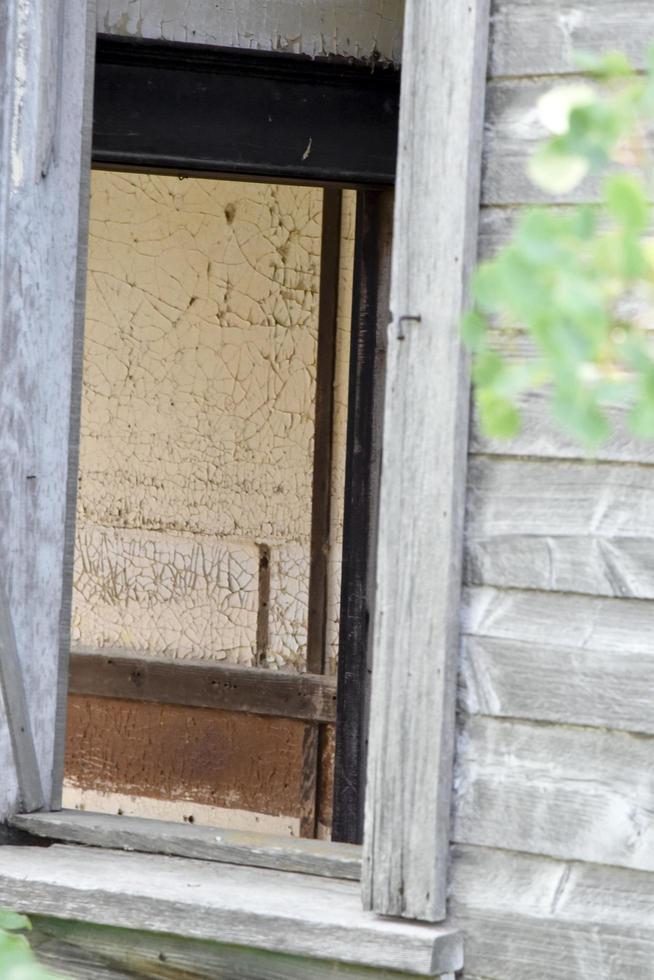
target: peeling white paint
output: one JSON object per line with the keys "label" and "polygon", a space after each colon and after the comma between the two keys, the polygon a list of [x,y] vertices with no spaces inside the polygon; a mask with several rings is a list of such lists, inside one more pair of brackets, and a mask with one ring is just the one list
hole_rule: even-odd
{"label": "peeling white paint", "polygon": [[98,32],[244,48],[281,51],[317,56],[334,55],[364,59],[378,58],[400,62],[404,0],[262,0],[246,2],[230,0],[97,0]]}
{"label": "peeling white paint", "polygon": [[[306,658],[321,209],[321,191],[313,188],[95,172],[93,176],[73,628],[74,640],[97,648],[114,645],[161,654],[255,664],[257,659],[258,549],[263,543],[271,548],[270,627],[266,664],[272,668],[303,669]],[[333,446],[335,492],[332,509],[327,662],[335,670],[338,633],[355,195],[348,193],[344,205]]]}

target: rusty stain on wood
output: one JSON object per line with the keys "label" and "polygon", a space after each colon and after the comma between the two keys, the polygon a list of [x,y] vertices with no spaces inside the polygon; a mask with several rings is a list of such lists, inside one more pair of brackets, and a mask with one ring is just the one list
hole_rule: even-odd
{"label": "rusty stain on wood", "polygon": [[140,795],[162,800],[188,800],[195,803],[295,817],[303,815],[303,795],[304,723],[290,719],[272,718],[225,711],[136,702],[110,698],[70,695],[69,707],[66,768],[66,778],[76,787],[98,791]]}

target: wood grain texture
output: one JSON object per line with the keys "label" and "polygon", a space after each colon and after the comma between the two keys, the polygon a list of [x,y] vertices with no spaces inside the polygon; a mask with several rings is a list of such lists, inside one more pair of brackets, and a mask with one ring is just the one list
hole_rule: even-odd
{"label": "wood grain texture", "polygon": [[654,543],[654,468],[645,466],[502,459],[476,456],[469,460],[466,535],[466,581],[471,584],[643,599],[654,599],[654,567],[651,562]]}
{"label": "wood grain texture", "polygon": [[210,708],[322,722],[334,722],[336,717],[336,683],[334,679],[306,674],[292,674],[264,669],[231,667],[190,660],[173,661],[116,649],[93,650],[78,646],[73,650],[70,660],[70,691],[74,694]]}
{"label": "wood grain texture", "polygon": [[[129,977],[160,977],[168,980],[241,980],[408,980],[416,974],[361,967],[329,960],[292,956],[250,948],[224,945],[220,943],[185,939],[177,936],[85,924],[78,922],[36,917],[35,921],[40,951],[44,950],[52,956],[59,956],[58,965],[84,980],[94,980],[96,974],[78,973],[71,971],[69,963],[78,969],[86,956],[95,960],[101,955],[104,962],[116,964],[116,970],[127,969]],[[111,973],[97,973],[98,978],[112,977]],[[445,974],[439,980],[453,980],[453,975]],[[123,972],[117,972],[116,976],[122,980]]]}
{"label": "wood grain texture", "polygon": [[406,9],[391,295],[392,324],[389,328],[382,454],[372,697],[364,844],[364,905],[378,912],[430,920],[444,918],[455,686],[469,388],[467,362],[460,345],[458,325],[476,245],[488,12],[486,0],[466,3],[412,0]]}
{"label": "wood grain texture", "polygon": [[71,785],[80,789],[147,797],[152,799],[188,801],[189,815],[194,811],[192,803],[294,817],[302,816],[303,739],[305,724],[299,721],[208,709],[131,702],[113,698],[99,698],[71,695],[69,703],[66,779]]}
{"label": "wood grain texture", "polygon": [[66,810],[62,811],[25,815],[19,814],[12,818],[12,826],[43,838],[93,846],[200,859],[355,880],[360,879],[361,855],[359,846],[345,844],[334,844],[328,841],[291,839],[270,834],[261,834],[113,815]]}
{"label": "wood grain texture", "polygon": [[452,856],[451,919],[465,931],[465,978],[491,980],[611,980],[650,980],[654,942],[654,877],[648,873],[565,862],[479,847],[454,847]]}
{"label": "wood grain texture", "polygon": [[23,811],[30,812],[41,809],[45,803],[39,766],[33,734],[21,662],[18,654],[12,618],[4,588],[0,582],[0,686],[6,718],[6,722],[13,755],[13,765],[18,791],[18,801]]}
{"label": "wood grain texture", "polygon": [[347,881],[167,857],[56,845],[47,849],[10,847],[0,848],[0,903],[21,911],[48,916],[203,939],[279,952],[432,976],[457,970],[463,964],[460,937],[451,929],[383,919],[361,909],[358,884]]}
{"label": "wood grain texture", "polygon": [[[466,637],[463,644],[460,678],[460,707],[468,713],[616,729],[635,733],[654,734],[654,703],[651,693],[654,682],[654,657],[651,651],[633,651],[621,646],[608,650],[576,646],[552,645],[544,634],[539,641],[498,639],[487,637]],[[574,742],[574,730],[570,730],[570,740]]]}
{"label": "wood grain texture", "polygon": [[637,66],[643,68],[654,25],[650,0],[621,0],[620,4],[607,0],[494,0],[492,10],[490,76],[555,75],[575,71],[574,54],[578,50],[603,52],[617,48],[626,52]]}
{"label": "wood grain texture", "polygon": [[[0,552],[3,557],[2,576],[23,673],[43,791],[48,799],[51,792],[57,688],[59,627],[62,608],[64,537],[76,291],[83,117],[87,59],[87,19],[94,11],[82,0],[66,3],[62,20],[41,15],[45,6],[32,0],[4,4],[0,41],[0,360]],[[9,757],[7,723],[0,721],[0,817],[15,809],[18,792],[13,764]],[[62,86],[54,120],[52,102],[43,103],[44,86],[53,87],[53,57]],[[58,39],[42,37],[58,21],[62,29]]]}
{"label": "wood grain texture", "polygon": [[648,871],[654,871],[654,825],[650,816],[654,805],[654,738],[626,733],[475,717],[467,720],[460,731],[457,754],[454,841]]}
{"label": "wood grain texture", "polygon": [[505,591],[487,588],[468,588],[464,594],[463,613],[463,632],[468,635],[492,637],[536,644],[542,643],[610,652],[617,657],[621,648],[640,653],[651,653],[651,633],[654,614],[650,602],[634,600],[598,598],[594,597],[513,590]]}

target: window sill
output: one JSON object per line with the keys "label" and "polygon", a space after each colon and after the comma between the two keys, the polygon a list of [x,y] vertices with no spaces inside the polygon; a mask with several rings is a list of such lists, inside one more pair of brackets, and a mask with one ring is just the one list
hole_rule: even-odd
{"label": "window sill", "polygon": [[462,966],[462,946],[460,934],[449,928],[382,918],[361,909],[359,886],[353,881],[174,857],[62,845],[38,847],[8,845],[0,848],[0,904],[39,917],[47,917],[206,941],[331,962],[332,977],[334,961],[368,969],[399,971],[413,976],[434,977],[452,973]]}
{"label": "window sill", "polygon": [[297,838],[140,818],[72,810],[17,815],[10,820],[13,827],[37,837],[70,843],[188,858],[354,880],[361,879],[361,846]]}

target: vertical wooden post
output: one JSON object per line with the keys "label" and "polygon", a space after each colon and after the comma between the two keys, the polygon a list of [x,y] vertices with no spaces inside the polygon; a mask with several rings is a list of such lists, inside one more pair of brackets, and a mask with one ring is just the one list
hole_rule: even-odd
{"label": "vertical wooden post", "polygon": [[[311,524],[307,658],[307,672],[321,674],[325,671],[325,647],[326,643],[328,570],[332,484],[332,450],[339,277],[341,236],[342,191],[335,187],[326,187],[323,192],[316,385]],[[319,725],[309,723],[305,730],[303,760],[302,811],[300,834],[304,837],[316,837],[319,803],[321,734]]]}
{"label": "vertical wooden post", "polygon": [[[90,119],[88,99],[94,47],[94,7],[85,0],[4,0],[0,17],[0,591],[4,592],[0,671],[4,696],[0,705],[0,820],[18,809],[35,809],[50,803],[56,762],[55,727],[59,711],[60,633],[66,607],[64,561],[71,418],[75,419],[74,362],[80,367],[83,276],[78,261],[88,185],[82,178],[90,163]],[[80,134],[87,133],[85,152]]]}
{"label": "vertical wooden post", "polygon": [[459,338],[459,318],[464,304],[469,270],[476,253],[489,5],[488,0],[406,0],[391,291],[392,320],[388,338],[375,607],[374,652],[364,846],[363,904],[379,913],[435,921],[444,918],[451,790],[469,391],[468,369]]}
{"label": "vertical wooden post", "polygon": [[389,310],[390,264],[392,236],[393,191],[389,188],[358,191],[357,206],[348,403],[348,420],[339,649],[339,662],[332,840],[361,844],[363,836],[363,814],[371,665],[372,618],[380,462],[380,447],[385,349]]}

